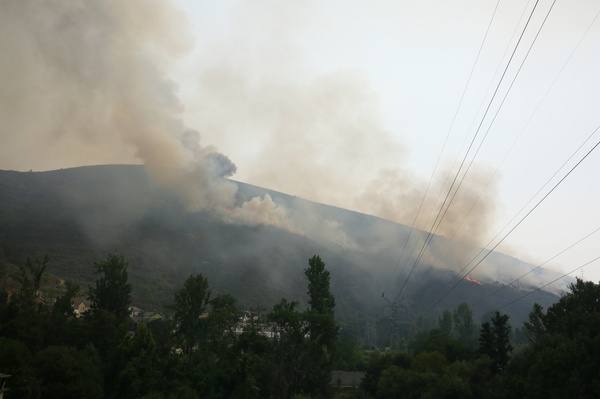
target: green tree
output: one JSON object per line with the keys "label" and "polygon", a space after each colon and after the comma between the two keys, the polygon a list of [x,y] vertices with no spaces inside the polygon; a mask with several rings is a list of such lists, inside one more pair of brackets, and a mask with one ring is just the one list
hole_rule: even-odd
{"label": "green tree", "polygon": [[42,278],[47,266],[49,259],[47,255],[42,258],[27,258],[25,264],[19,264],[18,266],[19,272],[14,277],[18,282],[20,286],[16,298],[19,306],[28,311],[37,303],[41,301],[40,289]]}
{"label": "green tree", "polygon": [[309,329],[309,336],[311,359],[311,372],[307,386],[311,395],[324,397],[328,395],[336,341],[338,330],[334,317],[335,301],[330,291],[330,273],[325,269],[325,264],[319,256],[315,255],[309,259],[309,266],[305,271],[308,283],[309,308],[307,312],[307,318]]}
{"label": "green tree", "polygon": [[491,321],[494,335],[495,353],[494,359],[496,368],[501,371],[505,368],[509,360],[513,348],[510,342],[511,328],[509,322],[509,316],[498,312],[497,311]]}
{"label": "green tree", "polygon": [[450,336],[452,332],[453,328],[453,323],[452,314],[449,310],[445,310],[442,314],[438,320],[438,326],[440,331],[444,334],[448,336]]}
{"label": "green tree", "polygon": [[207,334],[213,348],[221,351],[225,351],[227,347],[233,343],[235,336],[235,327],[239,319],[240,313],[236,306],[235,299],[230,295],[224,294],[216,296],[209,301],[210,309],[207,320]]}
{"label": "green tree", "polygon": [[162,376],[154,338],[151,332],[144,323],[138,324],[134,334],[126,335],[120,346],[121,364],[123,365],[117,381],[119,397],[139,397],[162,388]]}
{"label": "green tree", "polygon": [[128,281],[128,264],[122,256],[113,255],[109,255],[105,260],[95,263],[96,272],[102,276],[95,281],[95,286],[89,288],[89,297],[91,304],[92,310],[103,310],[111,313],[115,315],[119,318],[127,318],[129,313],[129,308],[131,301],[131,287]]}
{"label": "green tree", "polygon": [[208,280],[200,274],[198,275],[192,275],[186,279],[182,288],[175,293],[174,315],[175,331],[181,342],[186,353],[190,353],[207,335],[207,330],[208,306],[210,299],[211,293],[208,287]]}
{"label": "green tree", "polygon": [[481,327],[479,342],[479,352],[488,356],[492,361],[492,367],[497,372],[502,371],[506,366],[508,362],[512,348],[510,341],[511,328],[508,322],[509,316],[495,312],[490,322],[483,323]]}
{"label": "green tree", "polygon": [[510,363],[507,372],[506,385],[509,389],[510,397],[524,397],[536,399],[571,397],[576,398],[593,398],[600,397],[600,327],[600,284],[578,280],[569,286],[570,291],[544,313],[540,306],[534,306],[527,327],[532,341],[528,348],[517,354]]}
{"label": "green tree", "polygon": [[103,397],[102,376],[100,369],[94,359],[85,352],[66,347],[47,347],[37,354],[34,361],[35,367],[39,380],[41,397],[46,398],[64,398],[83,399],[87,398],[94,399]]}
{"label": "green tree", "polygon": [[454,330],[457,338],[466,348],[472,348],[475,343],[475,326],[473,319],[472,311],[466,303],[461,303],[455,310],[453,313]]}
{"label": "green tree", "polygon": [[304,315],[297,310],[297,303],[283,299],[275,305],[268,317],[273,326],[272,334],[274,342],[272,384],[273,397],[278,395],[282,398],[289,398],[302,392],[304,386],[308,385],[307,375],[310,371],[307,354],[310,349],[306,342],[305,338],[307,331],[305,324]]}
{"label": "green tree", "polygon": [[530,343],[534,344],[540,340],[543,336],[546,329],[544,323],[544,318],[543,309],[541,305],[535,303],[531,312],[530,312],[528,321],[524,323],[526,335]]}
{"label": "green tree", "polygon": [[66,290],[62,295],[57,298],[53,306],[52,313],[57,316],[68,318],[74,315],[74,311],[73,302],[75,298],[79,292],[79,286],[67,280],[66,284]]}
{"label": "green tree", "polygon": [[495,349],[495,343],[494,336],[490,322],[484,322],[481,326],[480,330],[479,343],[479,351],[481,354],[486,355],[491,359],[494,357]]}
{"label": "green tree", "polygon": [[0,372],[11,375],[8,382],[10,390],[7,398],[39,398],[39,388],[34,371],[31,366],[31,361],[32,355],[28,348],[21,342],[17,340],[0,337]]}
{"label": "green tree", "polygon": [[80,321],[75,318],[73,303],[74,297],[79,293],[79,287],[71,282],[67,282],[65,292],[56,299],[48,319],[46,334],[46,345],[74,345],[81,341]]}

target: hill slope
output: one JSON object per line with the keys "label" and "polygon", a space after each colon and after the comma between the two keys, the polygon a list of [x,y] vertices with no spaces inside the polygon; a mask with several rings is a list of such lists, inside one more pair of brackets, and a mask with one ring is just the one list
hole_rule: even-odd
{"label": "hill slope", "polygon": [[[392,297],[409,265],[399,263],[399,245],[409,232],[408,227],[363,214],[307,201],[239,182],[239,201],[268,193],[276,203],[285,205],[293,219],[303,222],[310,234],[300,235],[268,226],[255,226],[227,223],[206,212],[190,212],[172,195],[159,189],[148,177],[142,166],[108,165],[43,172],[0,171],[0,264],[9,265],[21,262],[28,256],[48,254],[51,260],[49,270],[54,275],[87,284],[93,280],[93,262],[109,252],[122,253],[130,262],[130,277],[134,290],[134,302],[144,308],[159,309],[171,301],[173,291],[191,273],[205,273],[215,291],[232,293],[245,307],[269,307],[282,297],[305,301],[303,272],[308,257],[317,252],[324,258],[332,274],[332,286],[337,302],[337,316],[346,327],[364,336],[383,314],[385,302],[381,297],[382,292]],[[456,276],[451,272],[423,265],[416,272],[407,290],[409,314],[415,315],[428,307]],[[463,301],[469,302],[477,317],[521,293],[511,288],[503,290],[500,298],[487,295],[497,286],[493,283],[476,286],[464,283],[443,303],[443,307],[452,307]],[[535,300],[544,304],[556,300],[551,293],[537,293],[511,309],[515,322],[523,320]],[[497,265],[508,276],[532,266],[497,252],[491,258],[492,266]],[[458,244],[437,236],[432,251],[443,252],[448,248],[461,248]],[[318,224],[325,220],[352,243],[338,241]]]}

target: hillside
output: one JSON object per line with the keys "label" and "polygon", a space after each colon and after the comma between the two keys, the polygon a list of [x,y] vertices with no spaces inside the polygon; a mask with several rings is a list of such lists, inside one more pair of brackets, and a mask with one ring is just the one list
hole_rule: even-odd
{"label": "hillside", "polygon": [[[337,316],[345,327],[364,337],[383,315],[386,302],[380,296],[393,297],[409,265],[400,263],[399,245],[409,232],[408,227],[356,212],[319,204],[238,182],[240,200],[268,193],[276,203],[285,205],[293,219],[302,222],[311,234],[301,235],[268,226],[255,226],[227,223],[206,212],[190,212],[172,195],[159,189],[148,177],[141,166],[109,165],[40,172],[0,171],[0,261],[5,270],[29,256],[49,254],[50,260],[49,272],[57,277],[74,280],[85,286],[93,280],[93,262],[111,251],[122,254],[129,260],[134,302],[142,308],[159,309],[170,303],[173,291],[191,273],[205,273],[215,291],[232,293],[246,307],[267,308],[282,297],[304,301],[303,270],[310,255],[318,253],[324,258],[332,274],[332,286],[337,302]],[[443,292],[455,275],[449,271],[424,265],[417,270],[407,290],[409,315],[416,316]],[[478,317],[522,292],[512,288],[503,290],[500,298],[487,296],[498,284],[490,280],[484,280],[482,287],[464,283],[443,304],[441,308],[450,308],[466,300]],[[556,301],[556,295],[539,292],[509,310],[516,322],[523,321],[535,300],[544,304]],[[497,252],[489,262],[508,277],[532,266]],[[335,222],[336,230],[341,231],[352,244],[337,242],[319,228],[319,221]],[[437,236],[432,252],[452,247],[459,250],[461,245]]]}

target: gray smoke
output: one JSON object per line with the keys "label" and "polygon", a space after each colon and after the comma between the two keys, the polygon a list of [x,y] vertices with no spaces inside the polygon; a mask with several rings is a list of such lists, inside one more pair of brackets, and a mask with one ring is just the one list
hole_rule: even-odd
{"label": "gray smoke", "polygon": [[[409,225],[427,183],[407,171],[402,163],[406,154],[396,132],[387,131],[379,114],[376,97],[360,74],[342,70],[319,76],[305,73],[297,39],[315,6],[313,2],[285,3],[273,1],[248,2],[232,8],[234,15],[225,38],[205,45],[201,66],[197,71],[197,88],[184,109],[177,95],[177,88],[168,75],[173,62],[192,48],[184,15],[162,0],[95,1],[79,0],[8,0],[0,2],[0,76],[4,77],[0,90],[0,156],[6,169],[46,169],[85,164],[142,162],[155,181],[179,194],[192,210],[211,210],[229,222],[274,225],[295,232],[326,239],[348,247],[356,246],[337,221],[290,217],[290,211],[267,196],[251,199],[239,206],[236,202],[237,186],[226,178],[237,172],[236,164],[205,141],[216,143],[236,160],[242,180],[314,200],[362,211]],[[477,243],[487,230],[491,215],[493,186],[474,178],[467,180],[439,232]],[[429,196],[437,201],[451,172],[443,172]],[[429,202],[418,226],[425,229],[435,202]],[[471,204],[480,196],[482,206],[470,211]],[[182,120],[185,109],[188,117],[192,131]]]}
{"label": "gray smoke", "polygon": [[[236,4],[232,11],[226,34],[212,42],[204,45],[205,51],[200,53],[202,64],[198,69],[198,88],[188,99],[189,117],[199,129],[207,134],[229,153],[234,153],[240,169],[239,179],[316,201],[356,210],[397,222],[410,225],[424,195],[428,183],[426,178],[407,169],[405,159],[408,153],[400,141],[401,133],[387,130],[378,109],[378,99],[360,73],[345,70],[322,74],[309,73],[303,64],[302,35],[316,4],[312,2],[282,3],[266,0]],[[494,182],[475,164],[474,171],[466,179],[437,233],[462,241],[470,247],[478,245],[487,238],[494,210]],[[436,175],[416,227],[428,231],[453,175],[456,165],[447,163]],[[461,250],[441,257],[431,252],[428,261],[449,268],[464,261],[468,251]],[[348,242],[336,227],[328,239],[334,242]],[[313,234],[324,234],[322,229],[308,229]],[[240,147],[239,141],[247,142],[248,147]]]}
{"label": "gray smoke", "polygon": [[174,83],[168,78],[169,60],[181,56],[190,46],[184,16],[166,2],[157,0],[107,1],[68,0],[36,1],[7,0],[0,3],[0,74],[3,78],[0,90],[0,130],[2,167],[18,169],[47,169],[84,164],[142,162],[153,178],[165,187],[179,193],[192,210],[211,209],[231,221],[238,216],[245,222],[282,224],[283,213],[277,209],[275,220],[267,214],[273,207],[261,207],[258,214],[250,216],[257,200],[269,204],[270,199],[257,199],[239,209],[235,209],[237,185],[225,179],[235,173],[236,167],[229,159],[211,146],[201,143],[200,134],[185,127],[181,118],[183,107],[178,100]]}

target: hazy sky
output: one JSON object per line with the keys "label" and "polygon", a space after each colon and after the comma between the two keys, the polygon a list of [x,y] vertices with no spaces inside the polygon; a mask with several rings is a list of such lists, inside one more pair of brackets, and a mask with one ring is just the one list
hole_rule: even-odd
{"label": "hazy sky", "polygon": [[[182,1],[176,3],[186,13],[194,38],[194,48],[172,73],[172,78],[178,83],[187,122],[192,126],[201,124],[203,87],[197,83],[203,70],[226,64],[246,71],[246,77],[282,81],[294,85],[308,85],[320,76],[350,76],[362,86],[382,125],[400,144],[381,157],[397,157],[399,165],[426,181],[432,171],[496,0],[444,1],[346,1],[294,2]],[[558,1],[479,154],[476,168],[492,175],[499,168],[495,191],[495,223],[489,234],[490,238],[554,172],[600,121],[597,106],[600,102],[600,18],[592,27],[547,96],[545,94],[600,8],[600,0]],[[517,229],[500,249],[534,262],[543,260],[600,225],[600,189],[597,185],[600,155],[595,153]],[[520,0],[502,0],[441,163],[452,169],[462,155],[482,113],[482,104],[490,98],[492,86],[499,79],[498,66],[503,66],[516,39],[516,29],[520,30],[534,1]],[[243,126],[237,129],[200,132],[235,161],[238,167],[237,178],[259,184],[264,183],[250,172],[260,156],[260,132],[254,137],[242,132]],[[568,270],[598,255],[600,238],[599,234],[552,262],[558,268]],[[513,65],[518,64],[550,5],[551,0],[541,0]],[[585,278],[600,279],[600,263],[584,268]],[[502,162],[516,137],[521,137],[506,160]],[[510,68],[507,77],[507,83],[516,70]],[[285,175],[285,164],[279,172]],[[500,90],[499,100],[507,85]]]}

